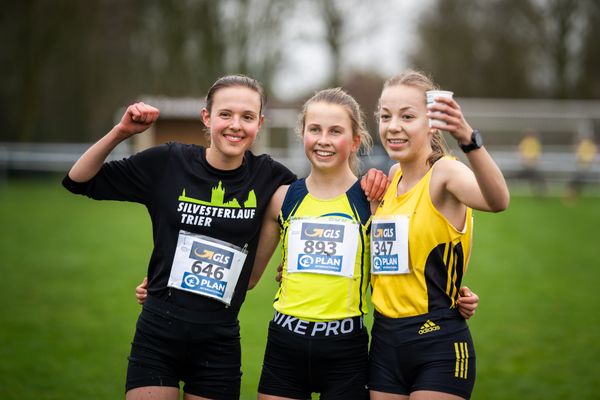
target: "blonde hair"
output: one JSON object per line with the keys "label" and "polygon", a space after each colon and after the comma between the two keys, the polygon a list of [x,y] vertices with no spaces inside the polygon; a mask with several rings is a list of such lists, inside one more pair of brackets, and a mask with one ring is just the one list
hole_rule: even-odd
{"label": "blonde hair", "polygon": [[[311,104],[320,102],[329,104],[340,105],[346,109],[350,118],[353,137],[360,137],[360,145],[359,152],[361,151],[365,154],[370,152],[373,144],[373,140],[367,129],[364,116],[357,101],[349,94],[339,87],[335,88],[325,89],[317,92],[309,99],[304,104],[298,119],[297,133],[302,137],[305,127],[307,110]],[[358,175],[360,168],[360,161],[358,157],[358,152],[349,155],[349,164],[351,169],[354,174]]]}
{"label": "blonde hair", "polygon": [[[429,76],[422,72],[414,70],[407,70],[385,81],[383,89],[394,86],[401,86],[401,85],[414,87],[423,91],[423,97],[426,99],[425,92],[431,90],[438,90],[439,88]],[[432,134],[431,143],[432,152],[427,159],[427,165],[432,166],[437,160],[450,153],[448,146],[441,132],[436,128]],[[378,116],[379,112],[377,110],[376,115]]]}

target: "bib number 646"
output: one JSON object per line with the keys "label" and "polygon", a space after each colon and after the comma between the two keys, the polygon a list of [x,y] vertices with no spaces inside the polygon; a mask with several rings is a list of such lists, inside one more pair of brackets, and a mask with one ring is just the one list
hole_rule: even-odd
{"label": "bib number 646", "polygon": [[212,278],[216,280],[221,280],[224,276],[224,267],[220,266],[215,266],[211,264],[205,264],[199,261],[193,263],[191,270],[193,274],[206,276]]}

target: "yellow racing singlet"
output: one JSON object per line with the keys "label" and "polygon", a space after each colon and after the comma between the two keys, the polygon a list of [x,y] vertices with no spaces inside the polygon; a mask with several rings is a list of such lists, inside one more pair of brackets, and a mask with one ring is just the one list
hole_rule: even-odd
{"label": "yellow racing singlet", "polygon": [[369,311],[366,302],[366,291],[369,284],[369,246],[370,208],[358,181],[345,193],[332,199],[318,199],[309,194],[304,178],[291,184],[283,203],[279,219],[283,261],[282,279],[274,303],[274,308],[280,313],[311,321],[328,321],[363,315]]}
{"label": "yellow racing singlet", "polygon": [[[436,309],[454,308],[463,275],[466,271],[471,249],[472,229],[472,209],[467,207],[466,218],[463,230],[459,231],[434,207],[430,195],[429,188],[433,167],[408,193],[397,196],[397,187],[402,174],[400,169],[396,172],[380,206],[373,217],[372,234],[376,236],[374,240],[384,236],[388,230],[375,228],[378,226],[386,227],[386,221],[396,218],[406,221],[407,235],[398,235],[391,228],[389,232],[394,235],[393,240],[401,242],[396,246],[406,245],[407,239],[408,259],[404,256],[405,269],[399,268],[402,273],[386,273],[376,274],[375,264],[382,264],[379,260],[373,260],[374,267],[371,274],[372,294],[372,301],[376,310],[385,316],[392,318],[400,318],[424,314]],[[393,265],[397,262],[394,257],[393,262],[385,261]]]}

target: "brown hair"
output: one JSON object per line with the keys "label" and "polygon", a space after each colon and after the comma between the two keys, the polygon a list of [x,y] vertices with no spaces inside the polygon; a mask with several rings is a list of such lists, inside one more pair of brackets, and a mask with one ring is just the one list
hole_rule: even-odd
{"label": "brown hair", "polygon": [[[353,137],[360,137],[360,150],[367,154],[372,148],[373,140],[366,127],[364,115],[355,99],[349,94],[339,87],[337,88],[325,89],[317,92],[309,99],[304,104],[298,119],[297,133],[302,137],[305,127],[306,115],[309,105],[320,102],[325,103],[339,105],[343,107],[347,110],[351,121],[352,133]],[[350,168],[355,174],[359,174],[360,165],[360,161],[356,152],[350,156],[349,161]]]}
{"label": "brown hair", "polygon": [[[422,72],[414,70],[407,70],[394,76],[386,81],[383,86],[383,89],[393,86],[399,86],[401,85],[414,87],[422,90],[425,100],[425,92],[431,90],[438,90],[439,88],[429,76]],[[427,160],[428,165],[431,166],[438,160],[444,156],[450,153],[448,146],[441,132],[437,129],[432,133],[431,143],[432,151]],[[379,111],[375,112],[378,116]]]}
{"label": "brown hair", "polygon": [[216,92],[221,89],[231,87],[245,87],[255,91],[260,95],[260,109],[259,114],[261,114],[266,101],[266,96],[260,83],[255,79],[242,75],[229,75],[218,78],[208,91],[206,97],[206,108],[210,114],[212,107],[213,99]]}

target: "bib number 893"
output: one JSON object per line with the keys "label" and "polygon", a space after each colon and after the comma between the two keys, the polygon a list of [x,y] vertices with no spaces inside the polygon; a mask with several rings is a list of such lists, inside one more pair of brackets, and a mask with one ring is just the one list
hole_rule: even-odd
{"label": "bib number 893", "polygon": [[325,254],[330,256],[336,254],[336,248],[337,242],[330,242],[318,241],[306,240],[304,248],[304,254]]}

